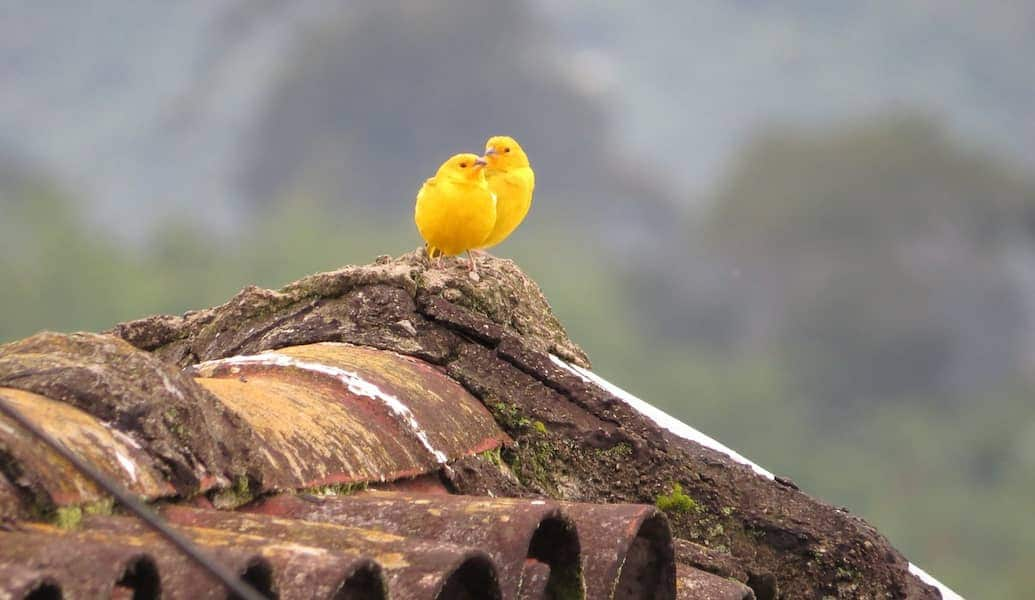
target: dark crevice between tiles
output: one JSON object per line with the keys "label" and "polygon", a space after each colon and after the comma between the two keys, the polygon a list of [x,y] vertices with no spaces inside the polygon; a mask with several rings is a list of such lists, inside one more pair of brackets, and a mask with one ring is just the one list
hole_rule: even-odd
{"label": "dark crevice between tiles", "polygon": [[650,599],[667,597],[674,577],[674,565],[670,534],[663,516],[656,515],[645,520],[628,550],[614,593],[614,598],[635,598]]}
{"label": "dark crevice between tiles", "polygon": [[585,597],[585,593],[581,570],[580,543],[574,524],[565,519],[557,517],[548,517],[540,523],[529,544],[528,556],[548,565],[550,570],[546,597],[552,599],[577,600]]}
{"label": "dark crevice between tiles", "polygon": [[[241,575],[241,580],[253,587],[259,594],[272,600],[276,600],[278,596],[274,588],[273,582],[274,578],[273,569],[269,562],[262,558],[256,557],[250,561]],[[235,594],[228,595],[228,600],[242,600]]]}
{"label": "dark crevice between tiles", "polygon": [[116,583],[112,592],[112,598],[119,600],[153,600],[159,598],[161,593],[159,573],[153,560],[148,556],[144,555],[133,559],[125,569],[121,577]]}
{"label": "dark crevice between tiles", "polygon": [[24,596],[24,600],[62,600],[63,594],[61,587],[55,582],[48,579],[37,583],[28,594]]}
{"label": "dark crevice between tiles", "polygon": [[451,573],[441,589],[435,600],[499,600],[501,596],[497,573],[491,560],[485,556],[476,556],[466,560],[456,569]]}
{"label": "dark crevice between tiles", "polygon": [[357,569],[349,575],[337,593],[333,596],[333,600],[383,600],[387,598],[387,589],[379,566],[372,562]]}
{"label": "dark crevice between tiles", "polygon": [[0,446],[0,477],[6,478],[17,497],[17,501],[20,506],[19,510],[24,510],[37,518],[50,519],[54,516],[55,505],[43,486],[33,486],[30,478],[24,476],[21,466],[14,456]]}

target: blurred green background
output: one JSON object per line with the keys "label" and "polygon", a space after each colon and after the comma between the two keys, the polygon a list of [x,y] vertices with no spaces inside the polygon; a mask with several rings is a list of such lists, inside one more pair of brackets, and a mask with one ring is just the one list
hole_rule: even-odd
{"label": "blurred green background", "polygon": [[487,135],[506,132],[521,139],[537,171],[536,205],[523,228],[494,253],[514,259],[539,282],[574,338],[587,349],[598,372],[825,499],[868,518],[912,560],[967,597],[1018,598],[1034,586],[1035,412],[1031,409],[1035,347],[1035,75],[1035,5],[880,1],[864,4],[719,2],[361,1],[143,3],[107,0],[82,6],[44,1],[7,6],[0,28],[0,342],[50,330],[104,329],[116,322],[158,312],[175,313],[220,303],[248,283],[276,287],[306,274],[410,250],[420,243],[411,221],[414,190],[453,151],[479,151]]}

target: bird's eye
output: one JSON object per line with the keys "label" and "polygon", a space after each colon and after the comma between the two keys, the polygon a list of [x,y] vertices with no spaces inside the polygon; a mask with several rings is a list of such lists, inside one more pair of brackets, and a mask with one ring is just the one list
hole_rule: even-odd
{"label": "bird's eye", "polygon": [[465,162],[461,162],[459,165],[460,168],[465,168],[467,167],[467,163]]}
{"label": "bird's eye", "polygon": [[512,150],[508,147],[507,146],[504,150],[505,153],[508,153]]}

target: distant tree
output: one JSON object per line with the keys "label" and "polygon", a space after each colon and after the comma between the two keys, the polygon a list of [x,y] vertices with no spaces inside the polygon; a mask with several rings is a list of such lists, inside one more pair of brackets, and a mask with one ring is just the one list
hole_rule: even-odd
{"label": "distant tree", "polygon": [[42,329],[71,329],[99,325],[118,314],[126,291],[113,284],[112,276],[127,266],[123,257],[105,236],[97,235],[85,227],[68,192],[53,179],[26,163],[14,160],[0,160],[0,257],[0,343]]}
{"label": "distant tree", "polygon": [[488,135],[503,133],[516,135],[531,155],[539,183],[538,196],[553,200],[537,204],[534,215],[592,226],[599,221],[642,220],[664,194],[609,147],[611,132],[602,100],[580,90],[547,24],[536,15],[527,2],[483,2],[475,0],[446,0],[436,3],[365,0],[351,3],[337,15],[302,36],[254,131],[242,172],[242,186],[260,207],[300,192],[322,200],[332,212],[344,216],[362,208],[381,214],[408,214],[417,185],[454,151],[481,151]]}
{"label": "distant tree", "polygon": [[891,115],[832,130],[806,131],[779,127],[759,136],[737,157],[719,192],[712,215],[712,229],[724,248],[733,252],[775,251],[787,256],[819,249],[851,252],[881,246],[884,242],[905,243],[922,238],[953,236],[970,244],[994,244],[1015,233],[1035,233],[1030,224],[1035,216],[1035,189],[991,158],[960,148],[935,121],[918,114]]}
{"label": "distant tree", "polygon": [[756,316],[751,337],[757,343],[774,345],[808,389],[838,402],[928,391],[948,385],[975,384],[1015,367],[1022,347],[1031,342],[1030,317],[1025,308],[1035,299],[1025,297],[1009,258],[1019,250],[1030,253],[1035,230],[1035,188],[989,158],[960,148],[933,120],[905,113],[833,130],[808,131],[781,128],[760,136],[740,154],[720,190],[705,226],[710,243],[741,276],[732,283],[744,313]]}

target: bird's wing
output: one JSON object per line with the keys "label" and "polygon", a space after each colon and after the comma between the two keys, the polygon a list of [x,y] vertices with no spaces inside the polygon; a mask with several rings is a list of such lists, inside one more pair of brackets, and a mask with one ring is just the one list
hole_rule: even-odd
{"label": "bird's wing", "polygon": [[427,191],[436,187],[436,183],[434,178],[428,178],[422,185],[418,192],[416,197],[418,202],[420,202],[421,198]]}
{"label": "bird's wing", "polygon": [[504,175],[504,179],[507,184],[515,187],[533,189],[535,184],[534,173],[530,168],[520,168],[508,172]]}

